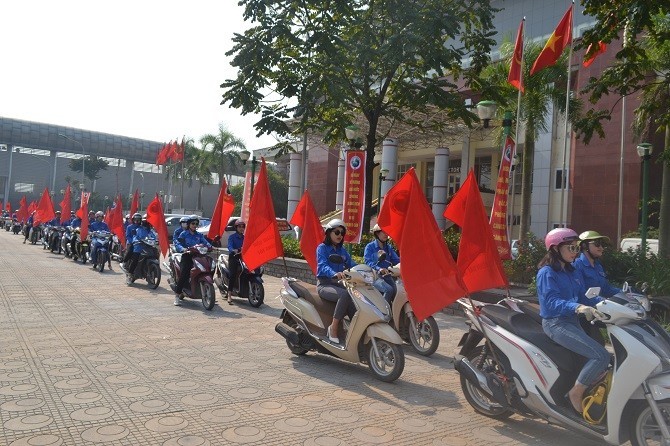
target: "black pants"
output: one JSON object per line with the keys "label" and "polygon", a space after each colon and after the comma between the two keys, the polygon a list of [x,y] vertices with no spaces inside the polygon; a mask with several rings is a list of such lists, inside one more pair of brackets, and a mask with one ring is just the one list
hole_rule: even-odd
{"label": "black pants", "polygon": [[133,244],[129,243],[128,243],[126,247],[126,248],[122,262],[125,264],[130,260],[133,254]]}
{"label": "black pants", "polygon": [[239,276],[242,270],[241,261],[241,254],[237,253],[229,253],[228,260],[228,264],[230,277],[229,288],[231,290],[235,289],[239,290]]}
{"label": "black pants", "polygon": [[338,283],[318,283],[317,288],[319,297],[326,301],[336,302],[336,306],[334,312],[334,318],[340,320],[347,314],[351,320],[357,310],[346,288]]}
{"label": "black pants", "polygon": [[[126,257],[130,257],[129,262],[126,268],[128,272],[133,276],[138,263],[140,257],[140,253],[135,253],[130,250],[130,254]],[[124,259],[124,263],[126,261],[125,257]]]}
{"label": "black pants", "polygon": [[180,264],[180,274],[179,278],[177,282],[175,292],[180,295],[184,287],[188,284],[190,275],[190,271],[193,266],[192,255],[184,253],[186,254],[182,254]]}

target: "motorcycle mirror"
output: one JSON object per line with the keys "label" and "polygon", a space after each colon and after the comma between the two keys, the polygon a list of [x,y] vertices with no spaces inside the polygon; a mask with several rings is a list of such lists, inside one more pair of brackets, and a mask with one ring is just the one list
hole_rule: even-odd
{"label": "motorcycle mirror", "polygon": [[599,295],[601,288],[599,287],[591,287],[585,292],[586,297],[593,298]]}
{"label": "motorcycle mirror", "polygon": [[344,263],[344,257],[338,254],[332,254],[328,256],[329,263],[340,264]]}
{"label": "motorcycle mirror", "polygon": [[378,262],[382,262],[382,261],[386,260],[386,252],[382,250],[378,251]]}

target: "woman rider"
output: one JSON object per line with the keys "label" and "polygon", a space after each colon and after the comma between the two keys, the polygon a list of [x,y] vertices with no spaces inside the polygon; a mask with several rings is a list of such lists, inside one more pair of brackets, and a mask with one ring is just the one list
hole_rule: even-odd
{"label": "woman rider", "polygon": [[610,242],[610,238],[592,230],[583,232],[579,236],[580,241],[581,255],[572,263],[576,270],[581,273],[586,289],[593,287],[600,287],[600,296],[610,297],[622,291],[621,289],[611,286],[608,281],[602,265],[600,261],[606,247]]}

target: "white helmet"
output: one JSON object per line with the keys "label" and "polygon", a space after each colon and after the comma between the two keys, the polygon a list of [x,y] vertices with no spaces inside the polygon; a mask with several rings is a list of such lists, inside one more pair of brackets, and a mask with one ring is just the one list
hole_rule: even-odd
{"label": "white helmet", "polygon": [[95,214],[96,219],[98,217],[104,217],[104,213],[101,211],[97,211]]}
{"label": "white helmet", "polygon": [[332,219],[325,225],[325,229],[327,230],[331,230],[335,228],[340,227],[344,228],[346,231],[346,226],[342,220],[338,219]]}

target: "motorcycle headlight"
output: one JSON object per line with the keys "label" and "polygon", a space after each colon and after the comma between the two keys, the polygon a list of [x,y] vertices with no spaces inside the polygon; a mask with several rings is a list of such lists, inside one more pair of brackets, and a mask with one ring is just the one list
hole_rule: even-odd
{"label": "motorcycle headlight", "polygon": [[197,249],[199,253],[204,255],[205,254],[206,254],[208,250],[207,249],[206,247],[198,247]]}
{"label": "motorcycle headlight", "polygon": [[374,282],[374,278],[373,274],[368,272],[360,271],[360,273],[363,278],[365,283],[370,284],[371,284]]}

